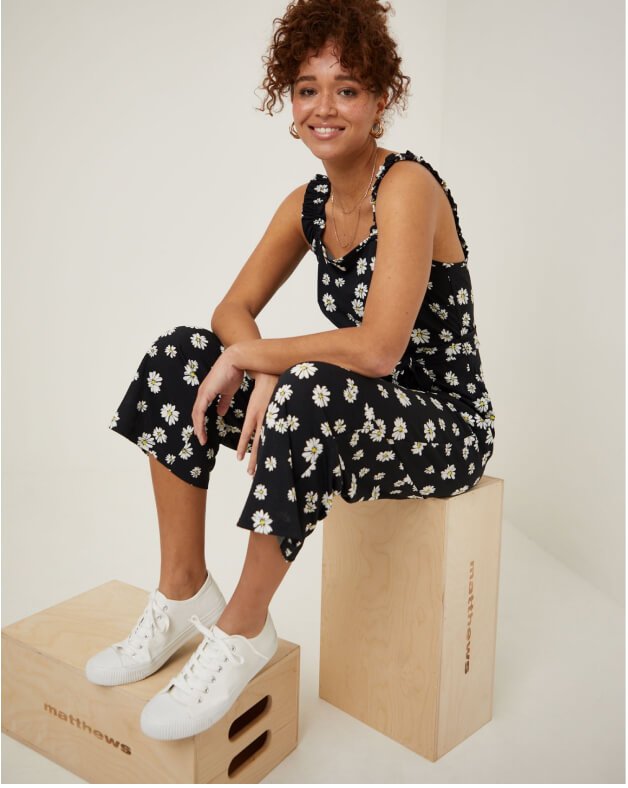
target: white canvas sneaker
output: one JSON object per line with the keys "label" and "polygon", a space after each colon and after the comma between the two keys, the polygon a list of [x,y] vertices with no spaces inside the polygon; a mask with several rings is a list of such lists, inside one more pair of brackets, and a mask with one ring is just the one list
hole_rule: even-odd
{"label": "white canvas sneaker", "polygon": [[215,625],[207,629],[196,615],[190,619],[205,636],[182,670],[156,695],[143,708],[140,720],[141,729],[144,734],[155,739],[170,740],[185,738],[203,732],[224,716],[233,705],[249,681],[272,659],[278,648],[278,637],[269,611],[261,633],[251,639],[238,634],[230,635]]}
{"label": "white canvas sneaker", "polygon": [[158,588],[151,592],[145,609],[131,633],[126,639],[113,644],[90,658],[85,665],[85,675],[92,683],[109,686],[129,683],[144,679],[155,672],[183,645],[199,632],[190,621],[190,615],[196,615],[205,624],[209,626],[219,619],[227,603],[216,582],[209,573],[203,585],[193,597],[183,600],[169,600]]}

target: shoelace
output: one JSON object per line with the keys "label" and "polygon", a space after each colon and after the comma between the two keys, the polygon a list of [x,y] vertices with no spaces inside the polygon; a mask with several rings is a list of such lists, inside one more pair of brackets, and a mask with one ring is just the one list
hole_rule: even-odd
{"label": "shoelace", "polygon": [[216,673],[222,671],[224,662],[228,661],[240,665],[245,661],[244,657],[235,654],[235,646],[229,644],[225,641],[216,637],[213,631],[202,624],[198,617],[195,613],[189,619],[205,637],[181,671],[171,682],[171,687],[176,687],[184,692],[190,700],[195,697],[199,703],[202,699],[196,695],[201,692],[208,693],[210,684],[216,681]]}
{"label": "shoelace", "polygon": [[157,599],[157,588],[150,593],[148,603],[144,611],[140,617],[132,632],[125,641],[114,646],[118,650],[131,656],[135,656],[136,652],[144,647],[144,640],[152,636],[156,628],[163,633],[169,629],[170,623],[170,618],[166,615],[167,605],[162,608]]}

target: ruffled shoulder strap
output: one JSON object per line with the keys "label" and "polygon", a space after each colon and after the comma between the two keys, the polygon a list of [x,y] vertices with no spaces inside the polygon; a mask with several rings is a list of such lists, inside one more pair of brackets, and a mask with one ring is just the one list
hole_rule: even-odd
{"label": "ruffled shoulder strap", "polygon": [[455,202],[447,184],[442,178],[434,167],[430,164],[421,156],[417,156],[408,149],[404,152],[394,153],[388,155],[380,167],[375,177],[371,195],[371,201],[374,207],[378,189],[382,179],[387,171],[398,161],[405,160],[412,160],[417,162],[427,168],[438,181],[445,192],[453,211],[456,229],[464,254],[464,261],[468,262],[468,248],[461,231],[456,203]]}
{"label": "ruffled shoulder strap", "polygon": [[325,226],[325,196],[329,190],[329,185],[325,176],[321,174],[318,174],[308,182],[305,192],[301,216],[303,231],[312,248],[317,234],[317,228]]}

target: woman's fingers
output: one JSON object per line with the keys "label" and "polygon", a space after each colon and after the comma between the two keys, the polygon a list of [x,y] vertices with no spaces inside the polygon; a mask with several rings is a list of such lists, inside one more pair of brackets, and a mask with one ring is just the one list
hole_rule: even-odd
{"label": "woman's fingers", "polygon": [[254,425],[252,420],[245,421],[241,431],[241,436],[237,448],[237,459],[240,460],[244,457]]}
{"label": "woman's fingers", "polygon": [[206,412],[210,402],[214,399],[214,396],[210,396],[201,389],[199,389],[192,411],[193,430],[197,437],[201,445],[205,444],[207,440],[204,421]]}
{"label": "woman's fingers", "polygon": [[250,454],[250,459],[248,469],[248,473],[252,475],[255,471],[257,462],[257,453],[261,429],[257,430]]}

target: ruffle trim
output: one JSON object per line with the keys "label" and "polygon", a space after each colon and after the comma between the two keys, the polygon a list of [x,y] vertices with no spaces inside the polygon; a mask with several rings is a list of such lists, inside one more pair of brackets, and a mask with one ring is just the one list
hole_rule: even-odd
{"label": "ruffle trim", "polygon": [[[334,258],[327,253],[322,242],[322,234],[325,227],[325,206],[330,193],[330,184],[327,175],[318,173],[309,182],[306,188],[301,214],[303,231],[312,250],[316,253],[318,246],[326,261],[345,271],[344,262],[364,248],[377,234],[375,216],[369,235],[355,247],[339,258]],[[445,192],[452,208],[457,232],[464,254],[464,264],[468,264],[468,248],[460,227],[457,206],[447,184],[434,167],[422,157],[407,150],[403,152],[389,154],[376,172],[370,196],[371,206],[375,205],[378,190],[384,175],[397,161],[410,160],[416,161],[426,167],[438,181]],[[442,265],[458,265],[461,263],[437,264]]]}
{"label": "ruffle trim", "polygon": [[324,213],[324,205],[329,194],[329,184],[325,175],[317,174],[308,184],[305,192],[301,215],[303,231],[312,249],[315,239],[317,238],[319,229],[324,228],[325,224]]}
{"label": "ruffle trim", "polygon": [[[388,155],[378,170],[372,191],[371,202],[375,202],[380,183],[384,175],[397,161],[406,160],[412,160],[421,164],[429,170],[438,181],[443,189],[447,197],[452,208],[458,237],[462,247],[464,255],[464,263],[468,264],[468,248],[462,233],[459,220],[457,206],[447,184],[434,167],[421,156],[418,156],[406,149],[405,153],[397,153]],[[459,263],[452,263],[448,265],[456,265]],[[438,264],[445,265],[443,262]]]}

